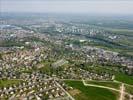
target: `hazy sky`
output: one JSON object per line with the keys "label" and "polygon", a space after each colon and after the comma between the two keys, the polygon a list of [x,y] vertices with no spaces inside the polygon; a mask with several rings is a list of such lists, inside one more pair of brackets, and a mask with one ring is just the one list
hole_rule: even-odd
{"label": "hazy sky", "polygon": [[100,13],[109,14],[107,13],[114,14],[133,14],[133,0],[0,0],[0,10],[3,12],[45,12],[64,13]]}

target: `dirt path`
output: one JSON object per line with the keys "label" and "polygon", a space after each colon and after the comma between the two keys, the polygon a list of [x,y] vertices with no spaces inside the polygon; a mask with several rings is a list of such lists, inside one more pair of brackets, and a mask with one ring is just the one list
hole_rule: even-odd
{"label": "dirt path", "polygon": [[120,88],[121,88],[120,92],[120,96],[119,100],[124,100],[124,97],[125,93],[124,92],[125,88],[123,83]]}

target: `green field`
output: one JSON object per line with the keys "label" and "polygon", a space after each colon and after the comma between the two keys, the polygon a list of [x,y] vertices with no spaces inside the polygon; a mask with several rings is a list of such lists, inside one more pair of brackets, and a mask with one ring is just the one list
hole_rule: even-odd
{"label": "green field", "polygon": [[[84,86],[82,82],[83,81],[65,81],[65,83],[69,86],[73,87],[76,91],[72,90],[73,91],[67,91],[77,100],[117,100],[117,99],[119,95],[117,92],[111,91],[107,89],[105,89],[94,87]],[[73,93],[76,92],[77,91],[77,93]]]}
{"label": "green field", "polygon": [[129,76],[122,73],[116,73],[115,76],[115,80],[128,84],[133,85],[133,76]]}
{"label": "green field", "polygon": [[125,85],[125,91],[133,95],[133,86],[131,86]]}
{"label": "green field", "polygon": [[16,84],[20,84],[18,83],[22,82],[22,80],[18,80],[14,79],[10,80],[5,79],[3,80],[0,79],[0,87],[6,87]]}
{"label": "green field", "polygon": [[86,81],[86,83],[91,84],[102,86],[104,86],[112,88],[119,89],[121,84],[120,83],[110,82],[112,81],[107,82],[97,81]]}

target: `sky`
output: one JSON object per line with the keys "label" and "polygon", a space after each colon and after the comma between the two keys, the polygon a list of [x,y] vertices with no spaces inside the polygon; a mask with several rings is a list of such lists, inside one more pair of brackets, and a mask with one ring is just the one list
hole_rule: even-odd
{"label": "sky", "polygon": [[132,14],[133,16],[133,0],[0,0],[0,11],[3,12],[31,12],[48,13],[93,13],[110,14]]}

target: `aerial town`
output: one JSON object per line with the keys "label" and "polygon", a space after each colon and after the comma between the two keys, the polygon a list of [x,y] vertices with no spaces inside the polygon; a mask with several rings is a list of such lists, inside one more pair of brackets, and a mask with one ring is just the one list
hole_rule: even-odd
{"label": "aerial town", "polygon": [[[64,0],[45,0],[47,1],[39,0],[24,0],[20,1],[14,0],[0,0],[0,70],[0,100],[133,100],[133,18],[132,7],[133,3],[129,0],[126,1],[122,0],[98,0],[71,0],[66,1]],[[128,6],[130,9],[129,11]]]}
{"label": "aerial town", "polygon": [[[32,99],[39,100],[51,100],[55,99],[60,100],[74,100],[74,98],[69,91],[74,91],[73,87],[68,85],[66,81],[72,80],[75,81],[93,81],[93,80],[102,82],[114,82],[121,84],[125,84],[125,90],[128,85],[132,87],[132,85],[116,80],[116,72],[122,73],[132,77],[133,73],[133,62],[131,57],[121,55],[119,52],[108,49],[97,47],[94,43],[101,41],[101,44],[105,42],[112,45],[116,46],[116,48],[122,48],[123,45],[118,44],[114,42],[109,42],[111,41],[97,39],[97,35],[101,35],[109,40],[114,41],[117,39],[121,39],[124,37],[116,35],[111,34],[107,31],[102,29],[98,29],[90,25],[69,23],[70,25],[65,24],[61,22],[44,21],[44,23],[39,25],[33,25],[33,21],[30,25],[23,26],[23,22],[21,26],[15,24],[17,21],[15,20],[14,25],[9,25],[12,20],[6,21],[2,20],[1,23],[5,23],[0,26],[1,33],[0,34],[0,79],[1,77],[0,86],[0,98],[3,100],[34,100]],[[125,95],[123,100],[133,100],[133,96],[132,91],[125,91]],[[119,91],[121,94],[121,90],[116,90]],[[54,32],[57,35],[53,35]],[[90,84],[84,83],[86,85]]]}

